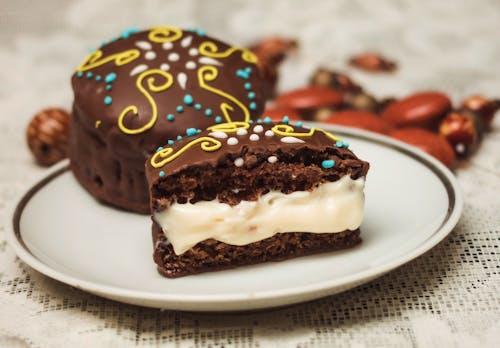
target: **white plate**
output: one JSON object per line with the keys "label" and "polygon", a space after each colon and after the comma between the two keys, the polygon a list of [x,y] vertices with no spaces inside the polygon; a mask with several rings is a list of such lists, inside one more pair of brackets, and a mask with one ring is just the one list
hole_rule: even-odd
{"label": "white plate", "polygon": [[364,220],[361,227],[363,242],[357,248],[289,260],[284,262],[270,263],[173,279],[164,278],[159,275],[152,260],[152,246],[149,217],[123,212],[99,204],[75,181],[65,161],[51,169],[49,174],[30,189],[13,209],[13,228],[7,232],[9,242],[23,261],[43,274],[70,285],[110,299],[146,306],[193,311],[221,311],[246,310],[287,305],[334,294],[367,282],[415,258],[431,248],[447,236],[459,219],[463,204],[456,180],[451,172],[433,158],[402,143],[371,133],[344,128],[321,125],[332,130],[350,143],[353,150],[357,155],[371,163],[366,185],[366,207]]}

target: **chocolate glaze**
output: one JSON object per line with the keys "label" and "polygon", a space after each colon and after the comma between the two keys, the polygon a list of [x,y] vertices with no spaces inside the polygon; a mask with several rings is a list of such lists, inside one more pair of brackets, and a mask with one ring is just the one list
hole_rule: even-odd
{"label": "chocolate glaze", "polygon": [[[217,115],[226,122],[221,106],[227,103],[231,120],[240,121],[245,120],[245,113],[235,100],[246,108],[251,118],[257,117],[262,111],[264,103],[263,82],[256,64],[244,59],[243,50],[235,49],[225,57],[207,57],[199,51],[200,45],[207,42],[214,44],[217,52],[221,53],[233,49],[229,45],[204,35],[202,31],[181,31],[175,28],[169,29],[169,33],[177,31],[182,36],[167,45],[150,40],[150,33],[154,29],[125,35],[104,45],[97,52],[102,56],[89,56],[71,78],[74,94],[73,117],[73,134],[70,146],[70,157],[76,176],[83,186],[99,199],[125,209],[144,213],[148,211],[147,184],[143,175],[145,159],[159,146],[180,135],[185,135],[187,128],[203,129],[215,123]],[[149,123],[154,109],[146,94],[150,95],[157,109],[157,118],[151,128],[137,134],[127,134],[118,125],[119,116],[129,106],[137,107],[137,115],[130,109],[123,119],[124,126],[132,130],[140,128]],[[102,60],[128,50],[138,50],[138,57],[121,66],[115,59],[90,69],[84,68],[96,60]],[[172,77],[172,85],[163,91],[154,91],[154,87],[167,83],[167,78],[156,71],[138,83],[138,78],[141,74],[138,67],[143,67],[145,71],[155,69],[166,70]],[[118,166],[132,171],[133,181],[124,186],[116,171],[104,169]],[[203,79],[210,90],[200,86],[199,68],[210,66],[216,69],[217,76],[212,80],[205,74]],[[115,199],[117,188],[122,186],[135,194],[128,196],[128,192],[118,190],[119,196]],[[183,99],[188,93],[194,100],[189,106]],[[184,74],[186,78],[184,89],[178,77]],[[99,162],[115,160],[118,164],[105,164]],[[221,95],[213,90],[225,92],[233,98]],[[174,116],[173,121],[166,119],[170,113]],[[197,110],[194,104],[201,104],[201,109]],[[183,107],[182,112],[177,111],[178,105]],[[210,116],[206,112],[207,108],[211,110]],[[97,187],[94,181],[99,176]]]}

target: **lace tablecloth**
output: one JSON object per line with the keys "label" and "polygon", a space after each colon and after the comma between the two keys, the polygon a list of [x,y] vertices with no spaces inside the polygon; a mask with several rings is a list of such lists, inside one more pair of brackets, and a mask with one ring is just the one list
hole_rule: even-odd
{"label": "lace tablecloth", "polygon": [[280,89],[300,86],[318,65],[347,70],[346,57],[369,48],[381,51],[401,63],[398,72],[391,75],[372,75],[350,70],[353,77],[378,96],[402,95],[420,89],[440,89],[448,92],[456,103],[462,97],[474,93],[498,97],[500,93],[500,3],[496,1],[438,1],[434,2],[386,1],[290,1],[244,0],[209,2],[194,0],[174,2],[157,0],[139,1],[126,5],[120,0],[111,0],[106,3],[90,0],[28,2],[30,1],[3,1],[0,12],[0,103],[2,114],[0,120],[0,347],[116,347],[173,345],[181,347],[264,347],[268,346],[289,347],[335,346],[358,347],[498,347],[500,340],[500,232],[500,116],[476,154],[456,170],[465,198],[464,214],[452,234],[434,249],[410,263],[373,282],[338,295],[286,308],[243,314],[197,314],[143,308],[106,300],[80,291],[43,276],[22,263],[3,239],[11,219],[5,209],[25,187],[25,183],[43,170],[34,164],[25,144],[24,133],[28,120],[40,108],[52,105],[69,107],[72,99],[68,78],[88,49],[127,27],[167,24],[203,27],[215,36],[243,44],[269,34],[278,34],[298,38],[301,44],[300,51],[283,66]]}

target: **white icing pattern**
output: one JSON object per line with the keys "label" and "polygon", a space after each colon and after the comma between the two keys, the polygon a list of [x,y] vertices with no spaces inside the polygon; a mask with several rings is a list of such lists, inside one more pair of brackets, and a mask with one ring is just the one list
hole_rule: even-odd
{"label": "white icing pattern", "polygon": [[228,137],[227,133],[220,131],[217,131],[209,133],[209,136],[220,139],[224,139]]}
{"label": "white icing pattern", "polygon": [[260,139],[259,135],[255,134],[251,134],[249,138],[251,141],[258,141]]}
{"label": "white icing pattern", "polygon": [[276,156],[269,156],[267,160],[269,163],[276,163],[278,159],[277,158]]}
{"label": "white icing pattern", "polygon": [[301,139],[295,137],[289,136],[287,136],[280,139],[280,141],[284,143],[305,143],[305,141]]}
{"label": "white icing pattern", "polygon": [[234,164],[236,167],[240,167],[243,166],[244,162],[243,158],[239,157],[235,159]]}
{"label": "white icing pattern", "polygon": [[262,125],[258,125],[253,128],[253,132],[258,133],[264,132],[262,131],[264,130]]}
{"label": "white icing pattern", "polygon": [[238,139],[234,137],[230,137],[227,141],[227,144],[230,145],[237,145],[239,143]]}

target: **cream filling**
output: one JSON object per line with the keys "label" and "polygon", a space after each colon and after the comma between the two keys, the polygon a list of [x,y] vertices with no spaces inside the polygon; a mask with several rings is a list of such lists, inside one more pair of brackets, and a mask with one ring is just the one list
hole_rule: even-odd
{"label": "cream filling", "polygon": [[216,200],[182,204],[174,203],[168,209],[154,213],[154,219],[162,228],[168,240],[172,245],[176,254],[181,254],[200,242],[210,238],[229,244],[241,246],[265,239],[278,233],[295,232],[328,233],[336,233],[348,229],[353,230],[359,227],[362,220],[364,204],[364,177],[354,180],[345,175],[341,180],[322,184],[312,191],[299,191],[288,194],[284,194],[278,191],[272,191],[262,195],[257,201],[242,201],[234,207]]}

